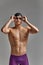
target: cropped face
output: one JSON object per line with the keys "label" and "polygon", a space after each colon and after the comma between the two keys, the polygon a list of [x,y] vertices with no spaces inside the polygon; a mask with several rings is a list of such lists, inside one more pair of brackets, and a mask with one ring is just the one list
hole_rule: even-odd
{"label": "cropped face", "polygon": [[23,23],[22,22],[22,17],[20,16],[16,16],[14,20],[16,25]]}

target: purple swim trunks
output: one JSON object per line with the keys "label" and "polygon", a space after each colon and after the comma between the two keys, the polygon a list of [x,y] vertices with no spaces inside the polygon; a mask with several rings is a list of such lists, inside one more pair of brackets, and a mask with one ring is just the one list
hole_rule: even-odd
{"label": "purple swim trunks", "polygon": [[19,56],[11,55],[9,61],[9,65],[19,65],[17,64],[22,65],[29,65],[28,59],[26,54],[25,54],[21,56]]}

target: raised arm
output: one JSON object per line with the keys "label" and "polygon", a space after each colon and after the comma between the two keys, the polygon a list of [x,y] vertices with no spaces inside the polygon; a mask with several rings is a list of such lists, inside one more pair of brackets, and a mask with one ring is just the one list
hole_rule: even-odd
{"label": "raised arm", "polygon": [[10,31],[10,27],[9,26],[10,24],[13,20],[13,16],[10,17],[10,18],[1,29],[2,32],[5,33],[9,33]]}
{"label": "raised arm", "polygon": [[40,32],[38,31],[40,30],[28,21],[26,15],[24,18],[24,22],[28,24],[29,25],[25,28],[27,28],[28,32],[32,33],[32,34]]}

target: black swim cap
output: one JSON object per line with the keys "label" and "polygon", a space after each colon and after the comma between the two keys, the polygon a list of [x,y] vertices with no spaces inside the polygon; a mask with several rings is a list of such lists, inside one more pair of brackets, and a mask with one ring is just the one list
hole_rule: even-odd
{"label": "black swim cap", "polygon": [[21,16],[22,18],[22,14],[20,13],[16,13],[13,15],[17,16]]}

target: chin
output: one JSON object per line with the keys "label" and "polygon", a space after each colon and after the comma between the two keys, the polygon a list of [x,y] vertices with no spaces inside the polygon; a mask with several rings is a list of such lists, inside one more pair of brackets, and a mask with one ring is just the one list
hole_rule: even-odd
{"label": "chin", "polygon": [[21,24],[17,24],[15,25],[19,25]]}

